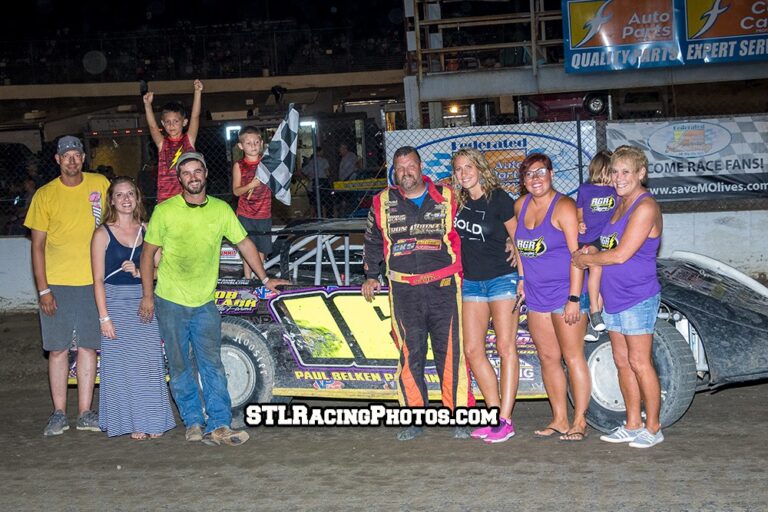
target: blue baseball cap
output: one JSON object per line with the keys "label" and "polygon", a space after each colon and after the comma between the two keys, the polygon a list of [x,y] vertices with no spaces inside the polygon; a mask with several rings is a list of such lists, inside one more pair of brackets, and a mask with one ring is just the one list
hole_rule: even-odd
{"label": "blue baseball cap", "polygon": [[80,153],[84,153],[84,149],[83,144],[80,139],[74,136],[64,136],[59,139],[57,147],[57,154],[61,156],[62,155],[69,151],[74,150],[78,151]]}

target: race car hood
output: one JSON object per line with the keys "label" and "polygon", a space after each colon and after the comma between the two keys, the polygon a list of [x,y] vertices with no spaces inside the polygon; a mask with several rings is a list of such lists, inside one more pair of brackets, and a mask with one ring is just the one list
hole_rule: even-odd
{"label": "race car hood", "polygon": [[693,324],[702,340],[710,372],[710,387],[716,387],[730,383],[750,381],[768,377],[768,298],[735,279],[689,262],[670,259],[659,259],[657,273],[662,286],[662,302],[679,311]]}

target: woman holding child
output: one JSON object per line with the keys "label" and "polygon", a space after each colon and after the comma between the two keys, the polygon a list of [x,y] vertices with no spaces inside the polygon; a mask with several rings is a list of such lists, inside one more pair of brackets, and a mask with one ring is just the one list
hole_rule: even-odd
{"label": "woman holding child", "polygon": [[[619,202],[608,224],[603,228],[600,238],[602,251],[592,255],[585,249],[573,253],[573,264],[580,269],[602,267],[601,293],[605,310],[604,318],[611,342],[612,351],[627,412],[626,422],[608,435],[600,436],[603,441],[614,443],[629,443],[630,447],[649,448],[664,441],[660,421],[661,395],[659,381],[652,359],[652,347],[654,328],[660,302],[660,285],[656,272],[656,258],[663,227],[662,216],[658,205],[646,188],[648,159],[640,148],[622,145],[611,156],[611,176]],[[642,419],[641,405],[645,405],[645,424]]]}

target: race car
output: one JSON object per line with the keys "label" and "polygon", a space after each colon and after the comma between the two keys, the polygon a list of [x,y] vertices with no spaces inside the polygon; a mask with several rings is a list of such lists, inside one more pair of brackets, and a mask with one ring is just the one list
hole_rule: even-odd
{"label": "race car", "polygon": [[[268,263],[269,270],[293,282],[276,295],[259,284],[242,278],[242,263],[234,247],[223,246],[216,303],[222,315],[222,358],[228,379],[234,414],[241,414],[246,404],[314,397],[332,399],[397,400],[395,374],[399,354],[391,338],[390,309],[385,286],[371,304],[361,296],[363,218],[307,222],[281,230],[275,244],[276,255]],[[718,261],[690,253],[679,253],[658,261],[658,275],[662,285],[662,300],[654,335],[653,354],[662,389],[661,425],[670,426],[685,414],[696,392],[768,377],[768,288]],[[605,433],[620,425],[626,415],[607,334],[595,343],[586,343],[585,350],[593,386],[587,420],[591,426]],[[527,330],[525,305],[522,305],[517,345],[520,361],[520,386],[517,399],[546,399],[536,349]],[[439,384],[434,365],[427,366],[426,377],[431,399],[439,399]],[[489,359],[498,372],[499,360],[495,350],[495,334],[490,324],[486,341]],[[472,386],[477,399],[483,398],[476,385]]]}

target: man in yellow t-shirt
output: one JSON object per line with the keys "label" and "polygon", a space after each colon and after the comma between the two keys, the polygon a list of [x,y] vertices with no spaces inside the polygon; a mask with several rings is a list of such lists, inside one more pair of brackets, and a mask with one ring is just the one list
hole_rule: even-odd
{"label": "man in yellow t-shirt", "polygon": [[100,334],[99,319],[94,297],[90,253],[90,243],[93,232],[100,222],[104,198],[110,182],[102,175],[82,172],[85,156],[82,142],[77,137],[65,136],[58,141],[55,159],[60,168],[60,176],[37,190],[31,202],[24,225],[31,229],[33,273],[39,296],[40,318],[44,350],[49,352],[48,373],[54,410],[43,432],[45,436],[59,435],[69,428],[66,412],[69,349],[74,335],[77,345],[78,406],[79,414],[76,426],[78,430],[100,431],[98,416],[91,408],[96,370],[96,352],[100,347]]}

